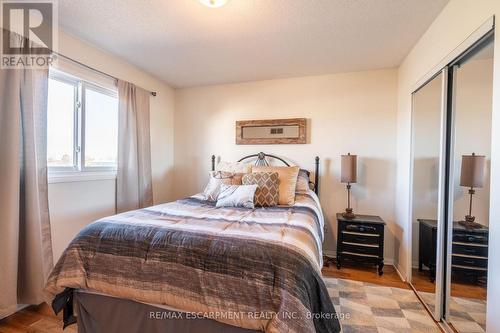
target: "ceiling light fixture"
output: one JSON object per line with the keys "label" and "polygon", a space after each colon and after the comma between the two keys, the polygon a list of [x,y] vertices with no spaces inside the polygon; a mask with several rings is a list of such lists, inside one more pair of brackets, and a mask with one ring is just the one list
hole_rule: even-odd
{"label": "ceiling light fixture", "polygon": [[213,8],[218,8],[224,6],[230,0],[198,0],[200,3],[208,7]]}

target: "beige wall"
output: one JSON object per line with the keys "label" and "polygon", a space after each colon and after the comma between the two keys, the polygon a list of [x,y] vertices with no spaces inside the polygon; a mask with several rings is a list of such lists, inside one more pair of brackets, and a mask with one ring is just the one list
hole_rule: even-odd
{"label": "beige wall", "polygon": [[[394,222],[394,211],[396,132],[397,79],[395,70],[380,70],[376,71],[230,84],[177,90],[175,101],[175,197],[181,197],[202,191],[207,179],[207,173],[210,167],[210,157],[213,153],[225,160],[233,161],[245,155],[262,151],[289,158],[292,162],[310,170],[314,169],[314,158],[317,154],[321,159],[321,179],[320,196],[329,228],[324,246],[325,250],[335,250],[336,226],[335,213],[345,210],[346,196],[345,186],[340,183],[340,155],[349,152],[359,154],[359,183],[353,185],[353,205],[356,212],[380,215],[388,222],[386,241],[386,257],[390,263],[398,246],[394,239],[394,234],[400,234]],[[304,117],[308,119],[309,140],[306,145],[283,145],[247,146],[235,145],[235,121],[249,119],[293,118]]]}
{"label": "beige wall", "polygon": [[[116,57],[81,41],[61,31],[59,37],[59,52],[92,67],[133,83],[146,89],[157,92],[157,96],[151,98],[151,144],[154,203],[167,202],[173,198],[172,187],[173,170],[174,90],[164,83]],[[115,210],[115,180],[99,180],[91,181],[49,184],[49,205],[52,229],[54,254],[56,260],[70,241],[82,227],[99,218],[114,214]]]}
{"label": "beige wall", "polygon": [[[438,64],[480,26],[493,15],[500,15],[500,1],[496,0],[451,0],[408,55],[398,70],[398,129],[397,144],[398,148],[396,218],[402,229],[407,231],[409,223],[409,175],[410,153],[411,105],[411,92],[415,84]],[[500,306],[500,243],[500,224],[495,222],[499,221],[500,211],[500,144],[491,146],[491,183],[489,220],[491,221],[489,236],[490,241],[489,250],[487,332],[500,332],[500,316],[494,316]],[[496,42],[495,47],[493,89],[492,142],[500,142],[500,73],[499,69],[500,61],[500,43]],[[409,267],[409,232],[402,236],[403,245],[400,249],[398,268],[405,273]],[[497,23],[496,36],[500,36],[500,29]]]}

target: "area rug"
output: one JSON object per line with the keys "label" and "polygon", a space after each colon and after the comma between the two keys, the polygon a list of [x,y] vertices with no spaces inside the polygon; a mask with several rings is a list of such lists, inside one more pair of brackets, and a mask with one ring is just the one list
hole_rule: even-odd
{"label": "area rug", "polygon": [[[460,297],[451,297],[450,308],[450,316],[449,321],[457,331],[471,333],[482,333],[486,332],[486,300]],[[431,311],[434,311],[435,293],[419,292],[420,295]]]}
{"label": "area rug", "polygon": [[334,278],[324,278],[329,293],[339,317],[344,333],[392,333],[431,333],[440,331],[412,290],[380,286],[375,284]]}

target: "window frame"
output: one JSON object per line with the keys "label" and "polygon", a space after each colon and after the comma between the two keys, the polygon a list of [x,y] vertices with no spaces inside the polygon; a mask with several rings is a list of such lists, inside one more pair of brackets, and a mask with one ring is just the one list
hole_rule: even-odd
{"label": "window frame", "polygon": [[86,111],[85,98],[87,89],[118,99],[118,91],[110,89],[60,70],[51,68],[49,72],[49,78],[74,86],[74,97],[73,140],[73,166],[48,166],[49,182],[52,183],[72,181],[100,180],[116,178],[117,170],[117,165],[113,166],[104,166],[90,167],[85,165],[85,147]]}

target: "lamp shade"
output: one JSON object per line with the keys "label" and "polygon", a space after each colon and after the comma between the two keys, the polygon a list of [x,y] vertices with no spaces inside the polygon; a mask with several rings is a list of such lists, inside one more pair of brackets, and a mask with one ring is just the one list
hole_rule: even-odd
{"label": "lamp shade", "polygon": [[347,155],[342,155],[341,158],[341,182],[344,183],[356,183],[357,181],[357,155],[353,155],[349,154]]}
{"label": "lamp shade", "polygon": [[460,185],[467,187],[484,187],[485,165],[486,161],[485,156],[477,155],[473,154],[471,155],[463,155],[462,157],[461,170]]}

